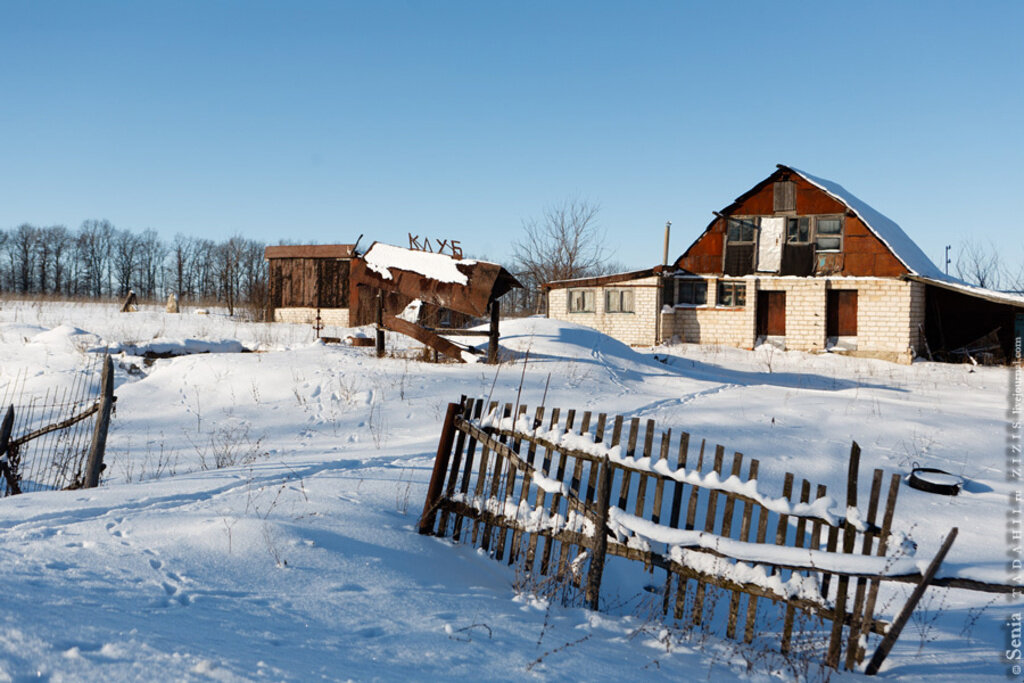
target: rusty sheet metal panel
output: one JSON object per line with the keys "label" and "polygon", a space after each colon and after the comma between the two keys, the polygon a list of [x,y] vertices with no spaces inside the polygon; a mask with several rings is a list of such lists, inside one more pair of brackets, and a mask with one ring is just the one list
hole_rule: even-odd
{"label": "rusty sheet metal panel", "polygon": [[[487,314],[489,302],[500,297],[514,288],[521,288],[521,284],[500,265],[486,262],[453,260],[458,271],[466,276],[467,284],[439,281],[416,272],[392,266],[387,267],[392,277],[387,279],[369,268],[364,258],[355,258],[351,264],[351,276],[353,308],[358,308],[357,291],[360,287],[368,287],[402,295],[473,316],[481,317]],[[402,250],[412,255],[422,253],[409,250]],[[368,252],[374,248],[372,244]]]}
{"label": "rusty sheet metal panel", "polygon": [[422,327],[391,315],[384,313],[383,320],[384,327],[393,331],[410,337],[460,363],[466,362],[462,354],[463,348]]}

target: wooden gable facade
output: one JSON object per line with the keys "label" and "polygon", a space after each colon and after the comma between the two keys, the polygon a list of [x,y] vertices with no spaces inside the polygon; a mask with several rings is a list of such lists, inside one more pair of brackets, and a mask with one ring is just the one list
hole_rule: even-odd
{"label": "wooden gable facade", "polygon": [[[753,187],[716,215],[704,232],[674,264],[677,268],[694,274],[740,276],[759,274],[770,275],[876,277],[901,277],[911,272],[857,215],[840,201],[789,168],[780,166],[773,174]],[[772,254],[763,241],[767,239],[774,239],[781,254],[775,262],[768,263],[764,256]]]}

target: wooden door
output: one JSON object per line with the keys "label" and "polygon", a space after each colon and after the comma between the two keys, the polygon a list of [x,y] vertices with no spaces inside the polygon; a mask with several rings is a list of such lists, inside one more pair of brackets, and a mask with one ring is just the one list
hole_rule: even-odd
{"label": "wooden door", "polygon": [[827,337],[857,336],[857,290],[830,290],[827,294]]}
{"label": "wooden door", "polygon": [[757,297],[757,336],[785,336],[785,292],[779,291],[759,291]]}

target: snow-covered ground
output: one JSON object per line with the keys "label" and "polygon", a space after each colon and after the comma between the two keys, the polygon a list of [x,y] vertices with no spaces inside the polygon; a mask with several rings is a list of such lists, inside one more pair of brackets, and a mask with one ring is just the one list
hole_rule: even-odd
{"label": "snow-covered ground", "polygon": [[[863,446],[862,469],[907,473],[913,463],[961,474],[968,483],[959,497],[937,496],[902,487],[895,526],[918,542],[920,558],[930,558],[952,525],[961,532],[940,574],[1008,583],[1010,499],[1019,486],[1008,478],[1008,442],[1011,370],[922,363],[908,366],[828,355],[686,346],[633,350],[588,328],[537,318],[503,322],[501,345],[515,361],[495,366],[422,363],[411,358],[413,342],[389,336],[394,356],[377,360],[370,349],[318,344],[307,326],[237,322],[216,311],[173,315],[154,308],[123,315],[112,305],[0,301],[0,392],[17,379],[29,394],[68,385],[102,348],[115,351],[117,405],[109,437],[103,487],[93,490],[25,494],[0,501],[0,680],[253,680],[434,680],[439,678],[612,680],[657,679],[787,680],[807,673],[800,666],[734,643],[666,627],[648,617],[652,596],[628,576],[612,576],[602,594],[614,596],[607,614],[565,607],[516,590],[515,571],[471,548],[415,534],[446,405],[465,394],[513,401],[522,381],[522,403],[538,405],[550,376],[546,405],[644,417],[761,460],[761,490],[777,493],[787,470],[841,492],[851,440]],[[883,678],[1001,681],[1009,671],[1007,618],[1020,608],[1002,596],[933,587],[885,665]],[[907,585],[887,585],[879,601],[881,616],[891,618],[910,591]],[[144,363],[141,353],[206,352]],[[836,673],[832,680],[851,680],[860,674]]]}

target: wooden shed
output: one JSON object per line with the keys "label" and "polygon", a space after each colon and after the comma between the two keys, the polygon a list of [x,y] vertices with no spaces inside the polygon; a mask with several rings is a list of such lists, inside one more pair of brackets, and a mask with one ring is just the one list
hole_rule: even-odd
{"label": "wooden shed", "polygon": [[351,262],[354,257],[354,245],[348,244],[321,245],[270,246],[264,250],[269,266],[270,321],[312,324],[319,313],[322,323],[343,327],[350,326],[349,303]]}

